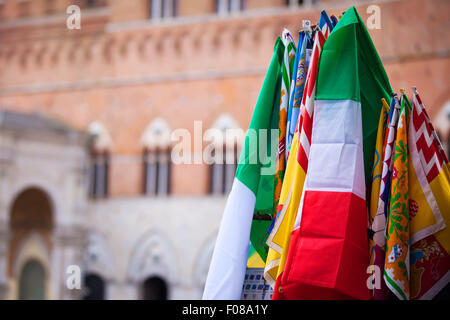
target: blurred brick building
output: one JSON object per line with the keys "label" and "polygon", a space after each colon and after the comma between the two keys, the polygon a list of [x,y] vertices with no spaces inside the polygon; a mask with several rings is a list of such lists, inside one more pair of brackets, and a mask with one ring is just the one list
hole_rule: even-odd
{"label": "blurred brick building", "polygon": [[[444,142],[448,144],[450,131],[450,32],[449,23],[450,2],[443,0],[385,0],[379,1],[297,0],[0,0],[0,289],[4,297],[12,299],[36,296],[47,298],[200,298],[223,207],[234,173],[235,166],[199,164],[174,164],[169,161],[173,142],[168,138],[175,129],[186,128],[194,137],[194,121],[201,121],[201,134],[210,129],[247,128],[270,57],[275,39],[285,27],[296,34],[304,18],[316,22],[322,9],[337,16],[355,3],[363,19],[368,19],[367,7],[374,4],[380,7],[381,28],[369,30],[395,91],[416,85]],[[64,282],[68,265],[80,265],[89,291],[68,290]],[[68,29],[66,23],[70,14],[65,11],[73,3],[81,7],[81,29]],[[34,284],[28,277],[41,274],[42,284]]]}

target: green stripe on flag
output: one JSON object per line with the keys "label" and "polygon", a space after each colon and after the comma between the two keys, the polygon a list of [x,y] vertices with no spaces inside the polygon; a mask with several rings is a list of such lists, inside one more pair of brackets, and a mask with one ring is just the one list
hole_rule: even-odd
{"label": "green stripe on flag", "polygon": [[388,284],[391,289],[395,289],[396,292],[400,294],[403,298],[404,300],[408,300],[408,299],[401,288],[397,285],[397,283],[392,280],[389,276],[385,270],[384,275],[384,277]]}
{"label": "green stripe on flag", "polygon": [[361,103],[362,113],[363,143],[365,176],[366,186],[370,183],[379,117],[382,108],[381,99],[385,98],[389,102],[392,90],[386,73],[368,32],[363,22],[355,8],[351,7],[344,14],[326,41],[320,59],[315,100],[352,100]]}
{"label": "green stripe on flag", "polygon": [[[277,38],[274,48],[274,53],[256,104],[245,141],[244,148],[241,155],[235,177],[251,190],[256,195],[256,201],[253,213],[261,215],[267,214],[271,215],[273,210],[275,181],[274,177],[275,173],[275,165],[277,150],[278,136],[272,144],[271,129],[278,130],[279,114],[279,106],[282,75],[282,64],[285,48],[281,39]],[[267,253],[266,236],[266,232],[270,224],[269,220],[253,220],[251,227],[250,240],[252,245],[264,261]],[[273,167],[273,173],[269,174],[261,174],[261,169]],[[268,130],[264,134],[260,135],[260,129]],[[264,142],[259,139],[267,139]]]}
{"label": "green stripe on flag", "polygon": [[[253,144],[254,140],[250,146],[250,138],[248,132],[247,134],[236,173],[236,177],[256,195],[257,195],[260,182],[260,176],[262,163],[266,159],[260,159],[259,153],[260,140],[259,129],[265,129],[269,130],[267,133],[268,139],[270,139],[270,130],[272,122],[272,111],[277,98],[277,87],[279,87],[279,80],[281,73],[281,66],[284,50],[284,46],[280,38],[277,38],[274,48],[274,54],[271,61],[253,113],[249,127],[249,131],[256,133],[256,139],[257,143]],[[252,163],[255,158],[257,163]],[[269,147],[271,144],[267,144]]]}

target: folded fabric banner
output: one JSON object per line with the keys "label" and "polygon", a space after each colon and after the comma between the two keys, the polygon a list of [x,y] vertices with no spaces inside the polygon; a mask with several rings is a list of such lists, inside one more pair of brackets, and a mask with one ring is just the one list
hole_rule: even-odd
{"label": "folded fabric banner", "polygon": [[319,27],[323,34],[325,38],[326,40],[332,31],[334,27],[334,26],[328,15],[324,9],[321,13],[321,17],[319,21]]}
{"label": "folded fabric banner", "polygon": [[[377,265],[382,271],[384,268],[384,254],[385,246],[381,247],[375,243],[373,237],[375,233],[373,227],[373,222],[377,214],[379,196],[380,194],[380,188],[382,180],[382,174],[384,154],[384,144],[388,119],[389,110],[389,106],[384,98],[382,100],[382,109],[379,120],[377,136],[376,140],[374,161],[372,177],[372,183],[370,191],[369,216],[369,223],[368,221],[369,229],[369,243],[370,265]],[[375,300],[381,297],[378,291],[388,292],[383,280],[379,281],[383,288],[379,288],[373,287],[372,296]],[[384,294],[381,298],[385,298]]]}
{"label": "folded fabric banner", "polygon": [[410,295],[409,282],[409,246],[410,232],[409,228],[408,181],[408,139],[409,107],[406,95],[402,95],[401,109],[397,127],[396,138],[393,151],[394,153],[392,177],[390,192],[390,207],[386,231],[386,251],[384,273],[384,278],[387,286],[399,299],[408,300]]}
{"label": "folded fabric banner", "polygon": [[[279,138],[277,159],[276,166],[275,183],[274,206],[274,218],[270,226],[267,231],[269,235],[273,228],[275,222],[281,194],[283,182],[285,175],[285,167],[286,139],[287,121],[286,106],[290,103],[288,98],[291,98],[287,94],[290,90],[292,70],[294,69],[293,63],[295,62],[295,46],[292,37],[286,28],[283,34],[283,41],[285,48],[282,70],[282,77],[280,101],[280,109],[279,130],[280,134]],[[265,265],[270,266],[278,266],[279,257],[269,250],[268,255],[264,257]],[[275,281],[270,277],[265,276],[271,284]]]}
{"label": "folded fabric banner", "polygon": [[[273,199],[273,188],[275,165],[273,158],[276,154],[276,141],[272,144],[270,130],[273,124],[277,125],[279,108],[279,90],[281,67],[284,51],[284,45],[279,37],[275,43],[273,56],[255,107],[231,191],[229,195],[222,219],[203,294],[203,299],[220,299],[233,300],[240,299],[244,280],[247,260],[249,251],[250,233],[253,216],[258,209],[258,199],[270,198],[263,203],[269,205],[268,212],[272,213]],[[267,135],[260,137],[261,129],[266,130]],[[272,192],[272,196],[265,197],[266,193]],[[275,145],[274,151],[271,145]]]}
{"label": "folded fabric banner", "polygon": [[369,256],[367,248],[367,229],[366,184],[370,184],[378,125],[381,108],[380,102],[382,98],[388,99],[392,90],[381,62],[368,33],[356,9],[353,7],[346,11],[328,38],[324,45],[318,69],[311,140],[309,151],[308,168],[303,194],[292,233],[286,265],[279,286],[274,292],[274,298],[283,299],[339,299],[347,298],[370,299],[369,290],[366,285]]}
{"label": "folded fabric banner", "polygon": [[299,68],[304,68],[304,58],[302,63],[302,58],[301,60],[303,46],[303,42],[305,37],[305,31],[299,31],[299,39],[295,56],[293,71],[291,78],[290,95],[288,112],[286,128],[286,145],[285,156],[286,164],[288,158],[297,120],[300,103],[299,102],[294,111],[294,106],[295,96],[297,88]]}
{"label": "folded fabric banner", "polygon": [[409,143],[409,201],[411,242],[410,299],[431,299],[450,282],[450,258],[449,254],[450,246],[450,164],[423,105],[417,90],[414,87],[414,96],[408,135]]}
{"label": "folded fabric banner", "polygon": [[284,175],[286,157],[285,159],[286,147],[286,136],[288,109],[290,102],[290,93],[291,79],[295,56],[296,48],[292,36],[286,28],[282,33],[282,38],[285,48],[282,69],[282,75],[280,99],[279,114],[279,122],[278,127],[279,131],[278,150],[276,164],[275,183],[274,206],[274,212],[273,216],[275,216],[280,196]]}
{"label": "folded fabric banner", "polygon": [[[388,201],[390,193],[391,177],[393,162],[393,150],[395,142],[397,124],[399,115],[400,106],[398,102],[397,95],[393,94],[391,101],[388,119],[388,125],[385,136],[383,152],[382,175],[379,188],[379,195],[378,200],[376,203],[377,207],[375,216],[371,225],[373,243],[374,243],[373,251],[371,253],[373,257],[373,263],[380,268],[380,271],[384,269],[385,257],[386,237],[385,233],[388,213],[389,210]],[[373,291],[373,296],[375,300],[382,300],[387,299],[389,291],[383,280],[380,288]]]}
{"label": "folded fabric banner", "polygon": [[[309,53],[313,51],[309,49],[310,37],[311,37],[310,33],[300,32],[302,42],[299,41],[299,47],[297,48],[298,62],[297,73],[296,71],[295,87],[293,93],[292,106],[292,110],[291,114],[288,118],[287,133],[286,132],[287,143],[286,145],[287,159],[289,158],[293,137],[297,127],[298,118],[300,113],[300,109],[302,101],[303,95],[304,86],[307,74],[309,69],[309,64],[310,62]],[[303,34],[305,36],[301,36]]]}
{"label": "folded fabric banner", "polygon": [[277,282],[284,269],[289,246],[290,238],[304,184],[307,167],[307,160],[309,153],[309,147],[314,109],[314,101],[315,83],[320,54],[322,48],[324,44],[325,40],[320,30],[316,30],[311,65],[308,72],[305,89],[303,95],[301,106],[301,111],[294,137],[294,142],[291,148],[291,155],[288,160],[288,166],[282,189],[281,199],[278,208],[278,212],[275,223],[267,242],[270,248],[265,270],[265,279],[273,286],[277,287]]}

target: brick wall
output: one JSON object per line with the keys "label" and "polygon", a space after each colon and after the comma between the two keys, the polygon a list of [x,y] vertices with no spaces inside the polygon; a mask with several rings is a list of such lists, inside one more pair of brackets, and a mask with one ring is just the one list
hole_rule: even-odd
{"label": "brick wall", "polygon": [[[140,194],[142,187],[142,165],[140,161],[143,149],[140,139],[147,125],[156,117],[164,118],[172,129],[186,128],[192,132],[194,120],[202,120],[204,131],[223,113],[230,114],[246,130],[271,55],[274,41],[285,26],[294,33],[302,19],[317,19],[322,8],[292,9],[274,13],[244,13],[235,17],[209,18],[192,16],[198,11],[211,10],[211,5],[207,0],[191,1],[196,4],[190,7],[180,0],[180,12],[191,20],[174,23],[129,22],[144,19],[143,9],[146,1],[134,0],[125,1],[111,0],[111,10],[98,12],[83,18],[81,30],[66,30],[64,18],[36,24],[0,25],[0,52],[0,107],[29,112],[41,112],[51,117],[59,118],[78,128],[86,130],[92,121],[101,121],[109,132],[113,141],[110,177],[110,194],[115,196]],[[407,88],[416,84],[432,118],[436,115],[445,102],[449,100],[450,38],[447,13],[450,9],[450,2],[445,0],[431,0],[425,6],[423,1],[381,1],[381,30],[369,30],[374,43],[382,59],[394,89]],[[182,165],[172,168],[172,190],[175,195],[206,194],[208,183],[208,169],[206,165]],[[336,3],[324,4],[330,14],[338,14],[347,8]],[[367,3],[357,7],[364,21],[368,18],[366,11]],[[258,4],[276,5],[281,1],[262,1]],[[249,0],[249,6],[257,5]],[[4,6],[11,6],[7,0]]]}

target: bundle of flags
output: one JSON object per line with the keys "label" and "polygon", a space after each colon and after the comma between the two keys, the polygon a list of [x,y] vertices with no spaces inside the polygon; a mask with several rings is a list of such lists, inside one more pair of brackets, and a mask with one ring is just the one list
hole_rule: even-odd
{"label": "bundle of flags", "polygon": [[431,299],[448,284],[450,279],[450,165],[416,89],[411,104],[404,91],[399,98],[393,91],[376,50],[356,9],[352,6],[339,19],[323,11],[318,24],[300,31],[297,46],[288,30],[275,43],[274,52],[255,108],[221,224],[204,291],[203,299],[240,299],[247,268],[264,268],[264,279],[273,289],[273,299],[386,299],[391,296],[400,299]]}

